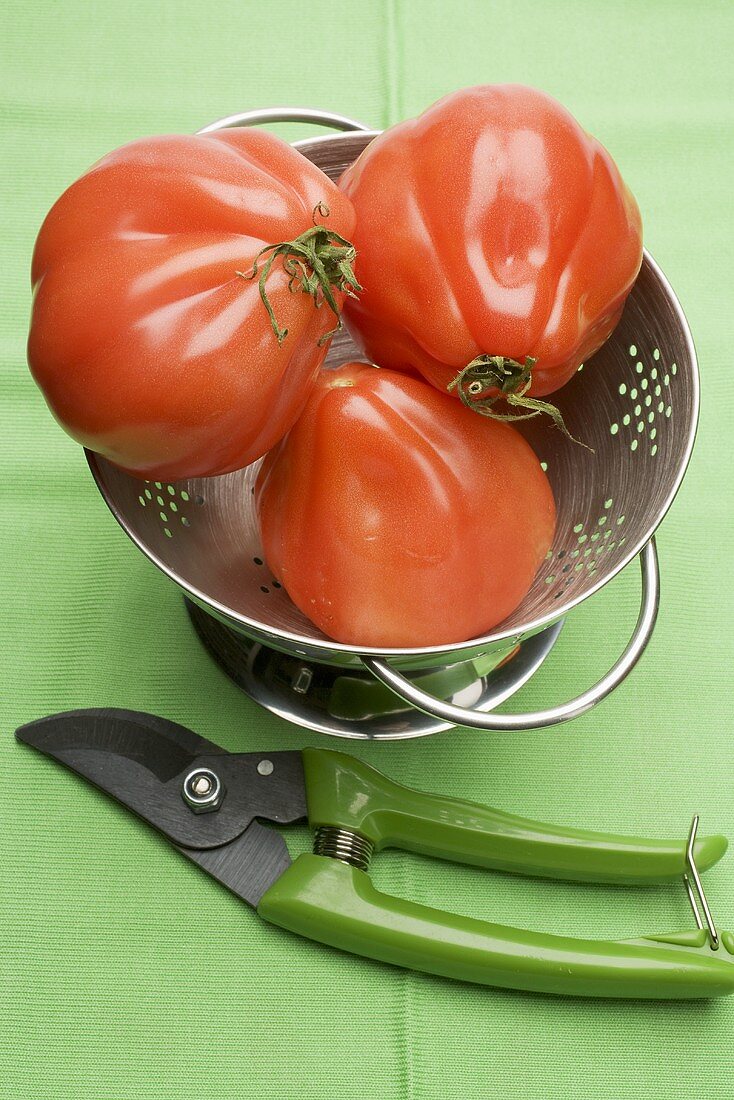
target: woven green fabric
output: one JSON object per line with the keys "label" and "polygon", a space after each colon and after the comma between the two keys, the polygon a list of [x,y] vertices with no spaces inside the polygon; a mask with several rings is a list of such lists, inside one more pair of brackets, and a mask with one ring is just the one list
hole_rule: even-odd
{"label": "woven green fabric", "polygon": [[[532,82],[558,96],[614,153],[643,210],[648,245],[670,278],[689,314],[701,357],[704,394],[699,442],[684,487],[660,534],[664,595],[658,628],[640,668],[597,712],[555,731],[506,736],[457,731],[410,744],[355,746],[353,752],[405,783],[467,796],[542,819],[655,834],[683,835],[694,810],[707,830],[734,834],[734,743],[730,704],[734,600],[728,569],[734,531],[731,502],[732,346],[732,4],[496,0],[270,3],[127,0],[120,4],[66,0],[9,0],[0,48],[3,196],[0,313],[2,683],[0,701],[0,1097],[10,1100],[178,1100],[305,1097],[364,1100],[468,1098],[731,1098],[734,1002],[650,1004],[587,1002],[485,990],[408,973],[319,948],[262,923],[252,911],[176,855],[162,839],[86,784],[13,742],[16,725],[49,712],[80,706],[117,705],[160,712],[240,751],[327,743],[258,710],[215,668],[194,639],[175,589],[128,543],[95,491],[80,451],[54,424],[24,365],[30,253],[42,216],[63,188],[104,152],[141,134],[189,130],[236,110],[283,103],[333,108],[379,127],[412,114],[455,87],[492,80]],[[691,924],[683,888],[634,889],[546,884],[386,852],[373,865],[376,883],[391,892],[479,916],[570,934],[628,936]],[[614,660],[637,612],[638,586],[634,567],[574,614],[551,658],[518,700],[531,710],[584,688]],[[734,858],[707,874],[709,899],[722,927],[734,927]]]}

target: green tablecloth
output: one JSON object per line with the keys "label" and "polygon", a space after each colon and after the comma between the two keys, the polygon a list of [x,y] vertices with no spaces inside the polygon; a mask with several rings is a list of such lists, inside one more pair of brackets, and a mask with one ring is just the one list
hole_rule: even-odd
{"label": "green tablecloth", "polygon": [[[501,0],[270,3],[126,0],[120,4],[62,0],[10,0],[2,38],[3,256],[0,267],[2,612],[0,785],[0,1097],[86,1100],[302,1097],[369,1100],[486,1097],[724,1098],[732,1096],[734,1001],[705,1004],[584,1002],[485,990],[407,973],[314,946],[266,925],[232,896],[180,859],[165,842],[97,792],[12,741],[16,725],[47,712],[82,706],[115,705],[158,711],[239,750],[326,743],[258,710],[212,665],[195,640],[176,592],[129,544],[96,494],[80,451],[57,429],[23,366],[30,252],[42,216],[61,190],[104,151],[142,134],[193,129],[219,116],[259,105],[300,104],[336,109],[379,127],[417,111],[454,87],[491,80],[532,82],[558,96],[612,151],[642,206],[649,246],[678,290],[701,352],[704,397],[700,436],[688,478],[659,536],[664,588],[659,627],[640,668],[597,712],[557,730],[507,736],[458,731],[409,744],[353,746],[355,753],[407,783],[464,795],[544,820],[682,836],[695,810],[705,828],[734,835],[734,742],[730,701],[734,604],[727,561],[734,541],[732,510],[732,151],[732,4]],[[641,890],[544,884],[386,852],[374,863],[374,878],[386,890],[463,912],[571,934],[628,936],[691,924],[683,888]],[[636,616],[638,579],[634,567],[572,617],[547,665],[519,698],[531,710],[583,688],[613,660]],[[734,858],[706,876],[710,900],[722,926],[734,926]]]}

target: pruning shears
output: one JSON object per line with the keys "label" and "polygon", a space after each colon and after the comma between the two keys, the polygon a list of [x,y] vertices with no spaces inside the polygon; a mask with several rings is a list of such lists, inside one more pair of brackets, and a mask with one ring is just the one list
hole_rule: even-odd
{"label": "pruning shears", "polygon": [[[231,753],[182,726],[154,715],[118,709],[91,709],[53,715],[20,727],[16,738],[76,771],[160,831],[177,849],[254,908],[265,920],[329,946],[411,969],[492,986],[559,994],[647,999],[712,997],[734,992],[734,934],[716,930],[698,874],[723,856],[728,844],[724,836],[697,837],[695,820],[687,841],[646,839],[542,824],[470,802],[417,791],[395,783],[366,764],[342,752],[312,748],[267,753]],[[374,887],[367,871],[374,851],[393,846],[467,864],[550,879],[643,885],[685,879],[698,928],[625,940],[592,940],[535,932],[450,913],[384,894]],[[315,830],[314,851],[292,860],[282,835],[271,827],[305,821]]]}

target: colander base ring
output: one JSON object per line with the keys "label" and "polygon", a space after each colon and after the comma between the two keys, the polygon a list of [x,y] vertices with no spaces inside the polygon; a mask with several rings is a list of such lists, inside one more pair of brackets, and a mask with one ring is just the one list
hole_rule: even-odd
{"label": "colander base ring", "polygon": [[[365,669],[339,667],[309,661],[272,649],[225,625],[186,597],[184,602],[197,635],[214,661],[250,698],[268,710],[294,724],[334,736],[359,739],[383,740],[404,739],[423,736],[452,728],[452,724],[422,713],[402,701]],[[409,678],[448,702],[486,712],[510,698],[533,675],[548,656],[563,626],[562,619],[541,631],[485,658],[412,671]]]}

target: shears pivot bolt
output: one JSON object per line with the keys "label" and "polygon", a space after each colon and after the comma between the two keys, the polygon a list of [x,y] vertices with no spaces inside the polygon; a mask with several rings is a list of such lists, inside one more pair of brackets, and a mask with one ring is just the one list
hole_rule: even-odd
{"label": "shears pivot bolt", "polygon": [[182,797],[193,812],[198,813],[207,813],[218,809],[224,796],[224,788],[218,776],[208,768],[197,768],[189,773],[184,780],[182,790]]}

